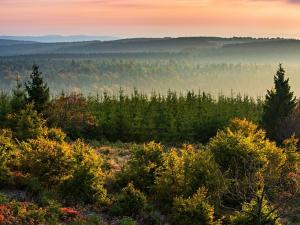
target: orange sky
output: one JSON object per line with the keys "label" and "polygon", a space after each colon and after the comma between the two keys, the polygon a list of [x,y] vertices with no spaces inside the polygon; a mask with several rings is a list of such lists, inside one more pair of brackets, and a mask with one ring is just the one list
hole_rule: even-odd
{"label": "orange sky", "polygon": [[0,0],[0,34],[13,35],[76,34],[105,35],[112,35],[121,37],[162,36],[206,36],[210,35],[225,36],[273,36],[300,38],[300,0],[178,0]]}

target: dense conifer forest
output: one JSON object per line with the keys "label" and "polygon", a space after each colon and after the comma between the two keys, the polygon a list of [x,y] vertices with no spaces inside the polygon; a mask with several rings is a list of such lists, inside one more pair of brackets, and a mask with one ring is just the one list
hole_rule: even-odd
{"label": "dense conifer forest", "polygon": [[[188,90],[181,92],[172,90],[162,93],[154,90],[148,93],[137,89],[129,92],[119,87],[117,92],[101,91],[89,94],[67,91],[52,90],[39,65],[33,65],[32,70],[26,78],[17,76],[11,90],[3,90],[0,95],[0,224],[19,224],[46,225],[50,224],[95,225],[258,225],[279,225],[300,224],[300,157],[298,141],[300,134],[300,106],[283,66],[279,64],[278,71],[274,70],[274,87],[270,81],[265,97],[255,98],[242,94],[214,95],[208,92]],[[133,67],[137,74],[140,67],[123,60],[118,68],[110,68],[111,64],[104,62],[98,66],[109,70]],[[174,63],[169,69],[176,68],[180,71],[191,67]],[[72,69],[76,70],[77,62],[71,61]],[[165,66],[152,67],[150,62],[149,68],[160,68],[165,71]],[[240,71],[246,67],[239,67]]]}

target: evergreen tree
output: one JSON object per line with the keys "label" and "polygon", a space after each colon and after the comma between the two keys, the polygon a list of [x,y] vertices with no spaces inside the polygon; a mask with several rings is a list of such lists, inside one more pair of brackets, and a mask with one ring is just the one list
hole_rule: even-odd
{"label": "evergreen tree", "polygon": [[18,75],[16,78],[16,87],[13,89],[11,103],[12,110],[15,114],[15,112],[19,112],[20,110],[24,109],[24,108],[26,104],[26,95],[25,91],[22,86],[22,83],[20,82],[20,78]]}
{"label": "evergreen tree", "polygon": [[275,89],[268,90],[263,108],[262,124],[266,131],[268,136],[272,139],[280,143],[282,141],[278,134],[278,130],[280,125],[285,119],[292,111],[296,105],[296,99],[293,95],[293,92],[291,92],[289,83],[289,79],[285,79],[285,71],[280,63],[277,73],[274,78]]}
{"label": "evergreen tree", "polygon": [[46,108],[48,104],[50,99],[49,88],[46,83],[44,83],[43,79],[42,74],[39,70],[39,68],[37,65],[33,65],[32,69],[33,69],[31,76],[30,74],[31,81],[25,83],[25,87],[28,95],[28,100],[29,102],[34,104],[34,108],[40,113],[41,112]]}

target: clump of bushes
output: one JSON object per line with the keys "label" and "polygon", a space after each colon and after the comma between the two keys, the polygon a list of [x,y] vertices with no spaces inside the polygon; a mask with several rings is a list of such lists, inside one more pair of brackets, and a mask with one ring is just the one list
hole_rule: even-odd
{"label": "clump of bushes", "polygon": [[29,174],[27,184],[28,188],[33,190],[34,193],[36,189],[41,189],[40,186],[50,188],[59,189],[59,192],[63,198],[69,201],[78,201],[88,203],[107,203],[106,190],[104,187],[104,181],[105,175],[102,170],[103,161],[100,155],[96,153],[94,149],[79,140],[78,140],[71,144],[68,143],[63,140],[65,136],[61,130],[54,129],[50,129],[47,137],[40,137],[36,139],[31,139],[26,142],[22,142],[19,147],[22,153],[20,157],[22,172]]}

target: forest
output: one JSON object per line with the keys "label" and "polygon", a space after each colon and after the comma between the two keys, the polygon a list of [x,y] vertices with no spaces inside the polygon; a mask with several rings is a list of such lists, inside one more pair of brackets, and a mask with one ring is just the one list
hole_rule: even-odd
{"label": "forest", "polygon": [[[50,88],[52,97],[60,94],[62,90],[66,93],[78,92],[93,96],[106,92],[112,95],[118,95],[120,88],[129,96],[134,88],[150,96],[153,91],[166,95],[169,89],[180,94],[185,94],[189,91],[210,93],[215,99],[220,95],[230,96],[232,94],[248,95],[254,98],[261,97],[263,98],[271,82],[278,63],[283,63],[288,72],[291,85],[297,87],[300,83],[299,65],[300,55],[300,41],[285,39],[242,38],[192,37],[190,38],[148,38],[124,39],[113,41],[95,41],[56,43],[43,43],[23,41],[0,40],[0,89],[9,92],[15,86],[15,78],[18,74],[23,83],[30,78],[32,64],[35,63],[39,65],[45,80]],[[300,96],[300,90],[296,87],[294,91],[296,95]]]}
{"label": "forest", "polygon": [[[300,155],[298,141],[300,134],[300,103],[293,91],[282,64],[273,71],[274,84],[270,81],[268,90],[263,97],[255,97],[231,92],[228,96],[221,93],[217,95],[202,90],[196,91],[191,89],[184,92],[170,90],[164,93],[154,90],[149,93],[135,89],[131,92],[118,87],[114,93],[104,90],[88,94],[61,89],[53,90],[38,65],[33,65],[27,77],[16,76],[11,90],[2,90],[0,97],[0,224],[9,225],[18,224],[47,225],[64,224],[77,225],[287,225],[300,224]],[[130,61],[121,61],[118,70],[129,67]],[[180,71],[191,67],[174,63],[172,68],[176,67]],[[99,67],[111,70],[109,62],[103,62]],[[76,61],[70,61],[73,70],[77,70]],[[138,65],[132,64],[138,72]]]}

